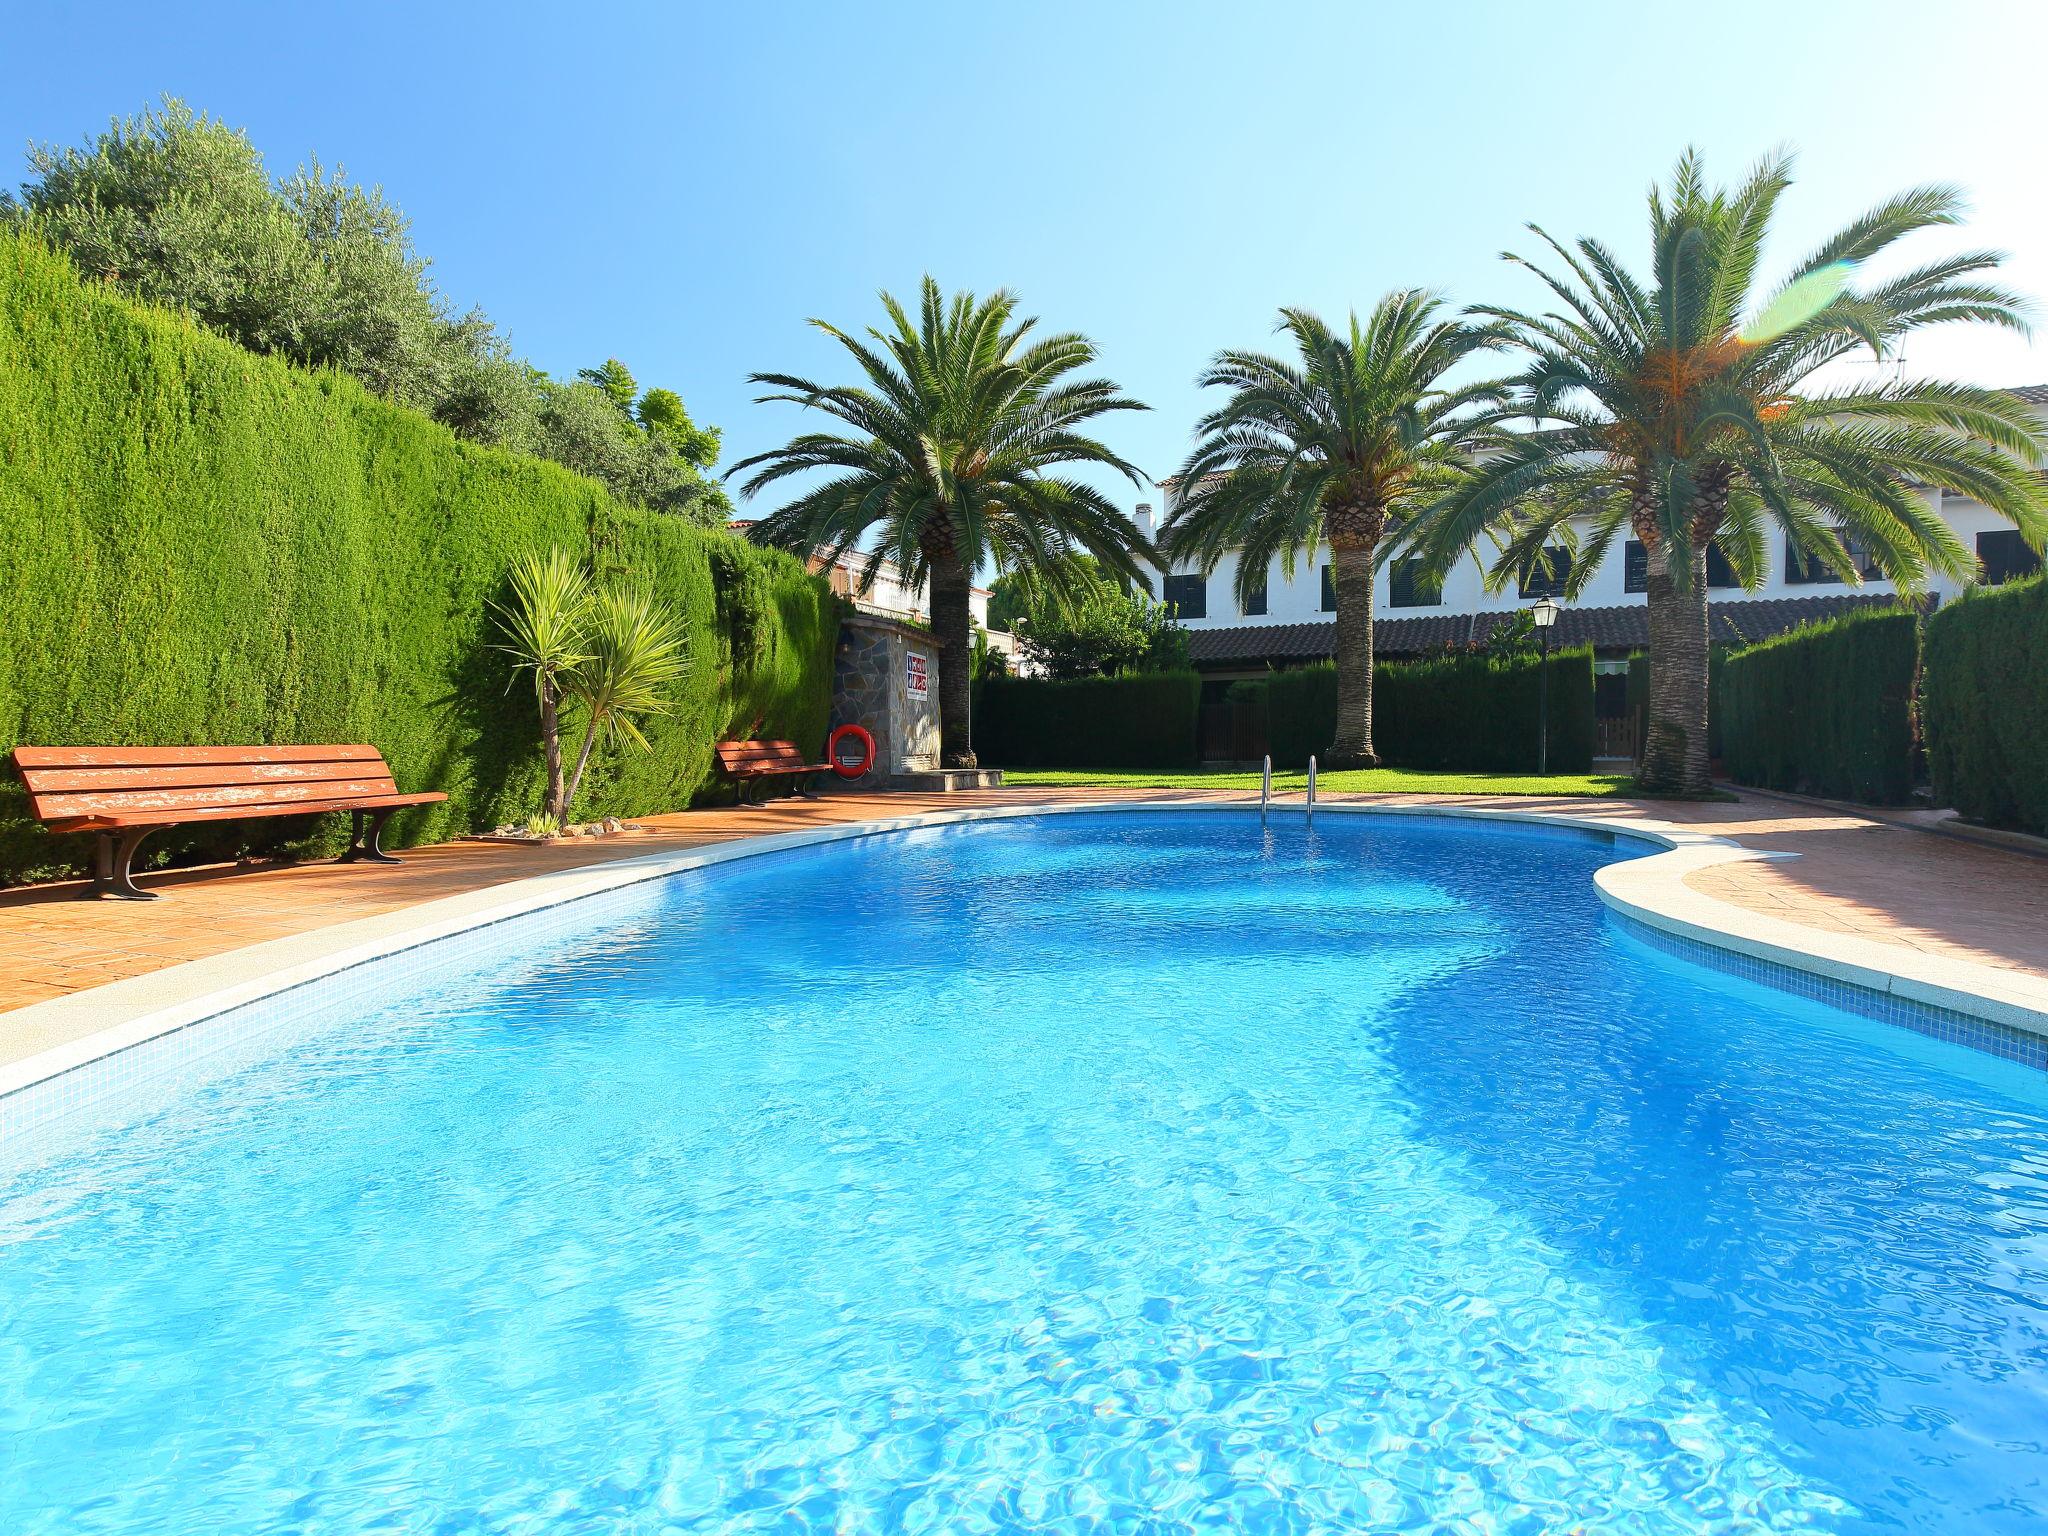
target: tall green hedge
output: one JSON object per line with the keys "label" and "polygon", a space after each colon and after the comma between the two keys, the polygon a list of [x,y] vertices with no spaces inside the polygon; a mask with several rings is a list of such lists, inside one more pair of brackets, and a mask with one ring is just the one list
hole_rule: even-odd
{"label": "tall green hedge", "polygon": [[976,755],[994,766],[1168,769],[1195,766],[1202,679],[1191,671],[1060,681],[990,677],[980,687],[974,714]]}
{"label": "tall green hedge", "polygon": [[[0,236],[0,754],[18,744],[373,742],[388,756],[402,789],[444,789],[450,802],[405,813],[391,828],[402,843],[435,840],[528,813],[539,806],[540,776],[532,690],[512,677],[491,612],[515,556],[559,545],[587,554],[599,570],[647,581],[684,616],[694,665],[670,716],[650,722],[651,754],[605,754],[596,761],[578,813],[644,814],[681,807],[708,781],[715,738],[753,723],[817,749],[826,727],[837,626],[835,599],[793,559],[611,501],[598,485],[544,462],[463,443],[432,421],[374,398],[352,380],[260,358],[173,315],[136,307],[80,280],[64,259],[21,237]],[[52,837],[28,821],[18,786],[9,774],[0,793],[0,880],[40,877],[81,867],[86,839]],[[282,819],[182,832],[153,843],[167,852],[228,854],[293,841],[332,847],[335,829]]]}
{"label": "tall green hedge", "polygon": [[1722,681],[1722,762],[1736,783],[1878,804],[1900,804],[1910,797],[1913,779],[1913,693],[1919,661],[1919,616],[1908,609],[1868,609],[1795,630],[1728,655]]}
{"label": "tall green hedge", "polygon": [[[1538,754],[1539,657],[1464,655],[1378,663],[1374,676],[1374,743],[1379,756],[1391,766],[1483,772],[1534,772]],[[1333,664],[1284,671],[1246,688],[1266,691],[1268,746],[1276,767],[1300,768],[1311,754],[1325,755],[1336,730],[1336,672]],[[1556,773],[1586,773],[1591,769],[1595,735],[1591,649],[1554,652],[1550,658],[1548,768]]]}
{"label": "tall green hedge", "polygon": [[1937,799],[1974,821],[2048,836],[2048,577],[2038,576],[1985,591],[1973,591],[1930,616],[1926,623],[1921,705],[1929,770]]}

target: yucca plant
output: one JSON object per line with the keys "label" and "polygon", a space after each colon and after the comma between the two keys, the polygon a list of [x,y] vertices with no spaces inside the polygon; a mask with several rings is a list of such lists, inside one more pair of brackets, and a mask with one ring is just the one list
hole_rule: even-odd
{"label": "yucca plant", "polygon": [[1173,557],[1211,573],[1227,551],[1236,550],[1238,600],[1260,589],[1276,553],[1291,580],[1297,559],[1329,542],[1336,599],[1337,726],[1327,766],[1368,767],[1377,764],[1372,735],[1373,579],[1383,542],[1401,537],[1415,513],[1446,495],[1486,425],[1497,391],[1485,383],[1453,386],[1447,376],[1474,354],[1502,344],[1504,327],[1441,318],[1441,300],[1413,289],[1386,295],[1362,328],[1355,313],[1342,334],[1305,309],[1283,308],[1278,326],[1295,344],[1298,362],[1247,351],[1220,352],[1200,378],[1202,386],[1228,389],[1231,397],[1198,424],[1199,442],[1177,475],[1162,542]]}
{"label": "yucca plant", "polygon": [[819,319],[810,322],[845,347],[865,377],[865,386],[825,386],[797,376],[763,373],[751,378],[779,391],[759,398],[824,410],[851,430],[808,434],[734,465],[729,475],[754,470],[741,487],[749,498],[786,477],[820,473],[828,477],[755,525],[754,539],[803,553],[827,552],[834,561],[874,533],[860,581],[865,591],[884,560],[893,560],[915,583],[930,579],[932,624],[940,652],[941,755],[945,767],[975,767],[971,725],[971,584],[978,568],[1031,571],[1050,588],[1068,585],[1069,554],[1085,550],[1118,583],[1142,582],[1150,548],[1130,520],[1097,489],[1052,471],[1063,465],[1098,463],[1143,484],[1141,472],[1080,428],[1109,412],[1144,409],[1106,380],[1069,377],[1096,360],[1095,345],[1076,333],[1032,339],[1036,320],[1016,318],[1016,296],[1002,290],[984,299],[963,291],[948,300],[927,276],[914,319],[890,294],[880,296],[890,324],[862,340]]}
{"label": "yucca plant", "polygon": [[1792,182],[1789,157],[1769,156],[1734,193],[1709,186],[1698,154],[1685,154],[1668,190],[1650,193],[1651,271],[1640,281],[1599,241],[1564,244],[1532,225],[1563,271],[1509,255],[1546,285],[1561,307],[1541,314],[1487,305],[1474,313],[1510,328],[1531,359],[1512,387],[1530,430],[1502,434],[1473,477],[1434,510],[1416,539],[1439,574],[1486,538],[1498,549],[1487,576],[1496,586],[1543,563],[1553,543],[1575,550],[1565,592],[1575,594],[1622,532],[1640,540],[1647,554],[1652,700],[1638,784],[1651,795],[1708,794],[1706,557],[1717,546],[1747,588],[1763,580],[1768,528],[1854,584],[1866,562],[1910,595],[1932,570],[1960,576],[1974,559],[1921,491],[1928,486],[1974,498],[2012,521],[2038,548],[2048,530],[2038,466],[2044,445],[2039,423],[2022,401],[2000,391],[1930,381],[1829,385],[1815,376],[1862,348],[1881,361],[1918,327],[1957,320],[2025,330],[2022,301],[1985,278],[2002,258],[1988,251],[1953,254],[1861,286],[1858,267],[1913,232],[1960,221],[1960,195],[1946,186],[1911,190],[1871,210],[1822,243],[1772,289],[1758,288],[1763,249],[1779,198]]}
{"label": "yucca plant", "polygon": [[582,565],[564,550],[554,549],[544,556],[529,554],[516,559],[508,576],[513,601],[499,610],[508,641],[499,648],[515,658],[516,670],[531,674],[539,705],[546,776],[546,813],[559,821],[566,815],[559,712],[567,684],[590,659],[587,635],[592,586]]}
{"label": "yucca plant", "polygon": [[639,718],[669,713],[667,690],[687,673],[686,637],[676,616],[644,590],[607,589],[594,592],[587,608],[587,658],[567,678],[567,691],[584,709],[586,731],[558,814],[565,820],[598,739],[649,750]]}
{"label": "yucca plant", "polygon": [[[539,702],[548,787],[542,816],[564,825],[595,747],[601,739],[647,748],[638,718],[668,712],[666,690],[687,673],[685,637],[679,620],[652,596],[636,589],[596,589],[579,563],[564,551],[554,550],[545,556],[525,556],[515,562],[509,577],[514,601],[500,611],[508,639],[500,648],[515,657],[517,669],[532,674]],[[582,706],[585,730],[573,769],[565,781],[560,738],[561,707],[568,702]]]}

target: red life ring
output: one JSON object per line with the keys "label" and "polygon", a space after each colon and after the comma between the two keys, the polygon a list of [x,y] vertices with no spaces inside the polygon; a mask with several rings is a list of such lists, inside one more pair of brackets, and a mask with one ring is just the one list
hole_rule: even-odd
{"label": "red life ring", "polygon": [[[845,724],[834,730],[829,737],[826,755],[836,775],[845,780],[855,780],[864,777],[874,765],[876,750],[873,737],[867,730],[856,724]],[[842,756],[840,749],[842,743],[850,740],[857,743],[860,753],[857,763]]]}

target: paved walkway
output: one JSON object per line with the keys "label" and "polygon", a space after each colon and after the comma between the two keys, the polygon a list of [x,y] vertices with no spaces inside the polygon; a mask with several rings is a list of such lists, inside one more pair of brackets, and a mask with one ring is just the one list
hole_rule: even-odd
{"label": "paved walkway", "polygon": [[[944,795],[853,795],[643,818],[644,834],[536,848],[463,841],[407,851],[403,867],[333,864],[183,872],[144,880],[169,898],[152,904],[76,900],[79,887],[45,887],[0,894],[0,1012],[168,966],[545,872],[757,835],[938,809],[1162,797],[1159,791],[1021,789]],[[1702,894],[1802,925],[2048,978],[2048,859],[1970,844],[1825,808],[1751,797],[1739,803],[1684,805],[1604,799],[1440,797],[1443,802],[1685,823],[1796,859],[1720,866],[1689,877]],[[1208,792],[1200,798],[1243,800],[1242,792]],[[1429,803],[1434,797],[1400,796],[1398,804]]]}

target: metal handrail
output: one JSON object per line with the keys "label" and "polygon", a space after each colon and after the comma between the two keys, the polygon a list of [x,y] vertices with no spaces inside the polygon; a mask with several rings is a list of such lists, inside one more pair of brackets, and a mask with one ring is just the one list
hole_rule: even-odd
{"label": "metal handrail", "polygon": [[1305,820],[1311,823],[1316,800],[1317,760],[1313,755],[1309,758],[1307,772],[1307,786],[1305,808]]}
{"label": "metal handrail", "polygon": [[1265,819],[1272,792],[1272,760],[1269,753],[1263,760],[1261,798],[1262,823]]}

